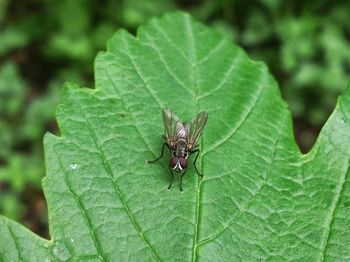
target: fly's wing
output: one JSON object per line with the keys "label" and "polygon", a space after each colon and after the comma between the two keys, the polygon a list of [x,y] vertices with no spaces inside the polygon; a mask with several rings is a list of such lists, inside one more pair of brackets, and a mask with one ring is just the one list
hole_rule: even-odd
{"label": "fly's wing", "polygon": [[207,121],[208,115],[208,113],[206,112],[200,112],[197,117],[193,118],[188,124],[186,124],[188,135],[187,139],[188,149],[191,150],[198,145],[197,144],[203,129]]}
{"label": "fly's wing", "polygon": [[172,149],[173,147],[174,149],[176,140],[178,123],[182,123],[181,122],[177,116],[171,110],[167,108],[166,108],[162,110],[163,118],[163,119],[165,134],[168,144]]}

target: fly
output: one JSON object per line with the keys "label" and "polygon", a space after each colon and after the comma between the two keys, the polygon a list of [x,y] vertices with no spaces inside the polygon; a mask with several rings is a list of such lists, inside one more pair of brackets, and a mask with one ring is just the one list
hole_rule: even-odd
{"label": "fly", "polygon": [[162,111],[165,134],[166,142],[163,144],[160,156],[154,160],[147,162],[150,163],[154,163],[163,157],[165,145],[168,148],[171,154],[171,158],[169,164],[169,169],[172,175],[170,184],[168,187],[169,190],[172,186],[174,175],[173,171],[178,172],[182,172],[180,183],[180,190],[183,191],[182,182],[184,175],[186,174],[189,155],[196,154],[193,164],[198,175],[202,178],[204,176],[197,170],[196,162],[200,152],[198,148],[198,141],[209,116],[207,112],[201,112],[189,122],[187,123],[182,122],[171,110],[166,108]]}

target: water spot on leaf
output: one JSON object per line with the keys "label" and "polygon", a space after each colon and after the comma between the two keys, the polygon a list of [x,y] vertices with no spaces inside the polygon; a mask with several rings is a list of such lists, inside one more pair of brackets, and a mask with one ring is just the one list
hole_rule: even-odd
{"label": "water spot on leaf", "polygon": [[70,166],[70,168],[74,170],[77,169],[78,165],[75,163],[71,163]]}

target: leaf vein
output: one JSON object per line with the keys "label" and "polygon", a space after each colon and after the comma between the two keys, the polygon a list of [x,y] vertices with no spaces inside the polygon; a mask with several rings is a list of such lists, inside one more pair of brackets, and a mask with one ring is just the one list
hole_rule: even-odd
{"label": "leaf vein", "polygon": [[326,228],[327,231],[326,236],[324,239],[322,250],[322,256],[321,261],[325,260],[325,258],[329,240],[331,235],[331,230],[334,223],[334,218],[335,210],[337,209],[341,196],[344,191],[344,186],[347,179],[348,175],[350,172],[350,166],[348,161],[347,171],[344,174],[340,179],[336,186],[336,191],[332,200],[331,206],[329,212],[330,210],[326,223],[327,223]]}
{"label": "leaf vein", "polygon": [[[142,239],[150,249],[153,255],[156,259],[157,261],[161,261],[159,257],[153,248],[150,243],[147,239],[143,234],[141,230],[141,228],[137,223],[135,219],[134,219],[130,209],[127,207],[126,202],[123,197],[121,199],[128,213],[129,217],[135,226],[140,235]],[[134,125],[135,129],[139,134],[143,142],[148,149],[152,152],[142,135],[142,134],[138,128],[137,129],[137,125]],[[117,94],[121,97],[121,101],[125,109],[129,112],[130,116],[134,117],[133,116],[132,112],[128,107],[123,101],[124,101],[121,94]],[[113,84],[115,86],[115,90],[117,93],[117,86],[114,81],[111,77],[107,69],[105,69],[107,76]],[[114,180],[112,179],[114,183],[115,186],[117,186]],[[120,191],[119,187],[118,188]]]}
{"label": "leaf vein", "polygon": [[9,224],[5,222],[6,225],[11,236],[11,238],[12,238],[16,248],[16,252],[18,260],[18,261],[22,261],[21,257],[20,250],[19,246],[17,242],[14,234]]}
{"label": "leaf vein", "polygon": [[166,33],[162,31],[160,27],[156,24],[155,23],[155,27],[157,30],[165,39],[180,55],[180,56],[184,58],[186,62],[189,62],[187,63],[192,64],[190,60],[187,57],[173,42]]}
{"label": "leaf vein", "polygon": [[[136,73],[139,78],[142,82],[145,88],[150,94],[157,103],[161,109],[163,108],[162,104],[158,98],[149,87],[147,84],[147,82],[142,75],[138,68],[134,62],[134,61],[130,55],[130,53],[129,46],[125,40],[124,41],[127,51],[129,51],[129,53],[122,52],[129,60],[132,66],[132,67]],[[115,54],[111,54],[114,56],[115,56]]]}
{"label": "leaf vein", "polygon": [[112,181],[116,191],[131,221],[140,235],[143,240],[150,249],[153,255],[159,260],[159,258],[155,252],[153,248],[148,241],[144,236],[140,227],[136,221],[130,209],[127,204],[121,191],[121,190],[116,182],[113,177],[113,173],[108,161],[104,154],[104,152],[97,142],[97,138],[88,121],[87,120],[88,127],[91,134],[93,138],[95,144],[97,148],[100,153],[101,160],[107,172],[107,173]]}
{"label": "leaf vein", "polygon": [[239,66],[239,62],[240,62],[243,55],[241,52],[234,58],[229,68],[226,71],[224,75],[224,77],[217,87],[210,90],[206,93],[204,93],[196,98],[199,100],[211,95],[215,92],[219,91],[224,85],[226,83],[227,83],[228,78],[232,75],[233,71]]}
{"label": "leaf vein", "polygon": [[[77,194],[74,191],[68,178],[67,173],[64,168],[64,166],[60,157],[58,157],[58,161],[60,166],[64,173],[64,180],[66,185],[67,185],[69,192],[70,192],[77,203],[84,216],[85,220],[90,231],[91,235],[93,241],[97,252],[99,256],[103,261],[107,261],[103,254],[102,255],[101,246],[92,225],[92,222],[87,212],[87,210]],[[57,153],[54,147],[54,150],[57,156],[59,156],[58,151]],[[68,247],[67,244],[66,247]]]}
{"label": "leaf vein", "polygon": [[198,243],[198,246],[216,239],[223,233],[224,233],[226,229],[233,225],[249,208],[252,203],[260,193],[265,186],[267,182],[269,175],[271,172],[272,165],[274,161],[276,156],[277,146],[279,139],[278,137],[274,142],[273,145],[273,151],[271,159],[263,181],[256,192],[251,197],[247,202],[245,206],[240,210],[238,214],[229,221],[226,226],[221,229],[218,230],[214,233],[205,239]]}
{"label": "leaf vein", "polygon": [[248,118],[257,104],[259,100],[262,95],[264,89],[264,85],[259,85],[262,86],[258,89],[257,94],[256,96],[255,94],[252,104],[248,110],[245,110],[243,117],[241,117],[236,125],[227,135],[217,142],[210,147],[207,151],[203,152],[202,157],[210,152],[214,150],[224,143],[234,135],[244,123]]}
{"label": "leaf vein", "polygon": [[207,53],[205,57],[204,57],[195,64],[198,65],[203,63],[210,59],[210,58],[215,55],[213,54],[217,55],[215,54],[220,50],[222,46],[224,46],[225,43],[227,43],[226,39],[221,39],[219,43],[213,48],[211,49],[209,53]]}
{"label": "leaf vein", "polygon": [[[154,46],[150,45],[145,45],[148,47],[154,50],[163,66],[167,69],[166,70],[170,76],[174,79],[176,83],[180,86],[189,94],[194,97],[195,95],[195,94],[185,87],[185,86],[172,70],[170,68],[166,62],[165,61],[161,54],[161,51]],[[150,41],[152,41],[151,39]]]}

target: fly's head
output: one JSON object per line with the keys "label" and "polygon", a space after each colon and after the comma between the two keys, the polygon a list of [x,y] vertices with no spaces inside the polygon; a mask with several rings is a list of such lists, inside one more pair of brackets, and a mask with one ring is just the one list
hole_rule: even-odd
{"label": "fly's head", "polygon": [[186,169],[187,167],[187,159],[183,157],[179,157],[173,156],[172,157],[169,164],[171,168],[177,172],[180,172]]}

